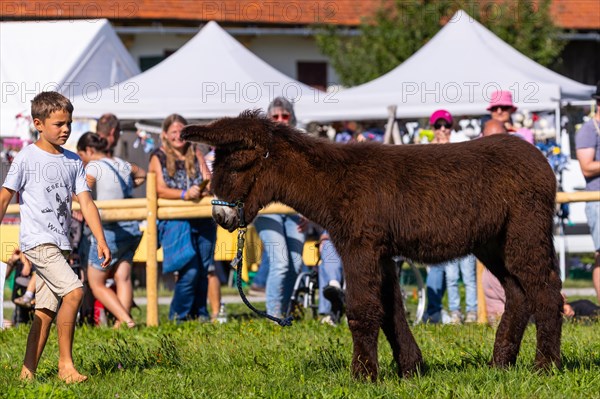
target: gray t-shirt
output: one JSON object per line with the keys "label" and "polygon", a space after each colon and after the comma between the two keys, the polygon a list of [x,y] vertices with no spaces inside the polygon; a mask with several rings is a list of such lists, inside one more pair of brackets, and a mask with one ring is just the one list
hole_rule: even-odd
{"label": "gray t-shirt", "polygon": [[[130,163],[115,157],[113,158],[106,158],[99,160],[90,161],[85,168],[86,174],[95,178],[96,182],[94,189],[94,199],[99,200],[104,200],[121,199],[125,198],[122,184],[132,185],[131,176],[132,167]],[[121,176],[122,182],[120,182],[116,172]],[[129,191],[133,188],[129,186]]]}
{"label": "gray t-shirt", "polygon": [[89,190],[85,178],[85,173],[81,159],[73,152],[66,150],[61,154],[51,154],[32,144],[20,151],[12,162],[3,186],[20,194],[19,202],[21,219],[20,232],[20,248],[24,251],[42,244],[55,244],[62,250],[72,250],[68,235],[71,222],[71,215],[72,195]]}
{"label": "gray t-shirt", "polygon": [[[595,148],[596,150],[594,160],[596,161],[600,160],[600,134],[596,129],[593,120],[590,120],[584,123],[575,136],[576,150],[587,148]],[[588,178],[588,177],[585,178],[586,182],[586,191],[600,191],[600,175],[597,176]],[[600,122],[596,122],[599,126],[600,126]]]}

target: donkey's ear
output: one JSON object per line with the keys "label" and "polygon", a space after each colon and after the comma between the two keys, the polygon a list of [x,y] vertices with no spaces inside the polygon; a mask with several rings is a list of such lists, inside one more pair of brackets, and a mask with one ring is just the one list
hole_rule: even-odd
{"label": "donkey's ear", "polygon": [[227,144],[233,140],[226,140],[222,132],[209,125],[186,125],[183,129],[181,133],[181,138],[186,141],[199,142],[207,144],[213,146],[221,146]]}
{"label": "donkey's ear", "polygon": [[228,117],[219,119],[207,125],[189,125],[184,128],[181,133],[181,138],[188,141],[199,142],[218,147],[224,147],[233,145],[245,147],[253,147],[257,145],[266,145],[271,139],[271,130],[274,124],[261,116],[258,109],[254,111],[246,111],[242,113],[237,117]]}

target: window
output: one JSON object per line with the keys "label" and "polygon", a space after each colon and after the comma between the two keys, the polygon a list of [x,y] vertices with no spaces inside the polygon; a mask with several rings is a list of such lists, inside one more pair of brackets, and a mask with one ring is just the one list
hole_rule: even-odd
{"label": "window", "polygon": [[325,91],[327,88],[327,62],[318,62],[297,61],[297,79],[301,82],[317,89]]}
{"label": "window", "polygon": [[142,72],[143,72],[153,67],[158,64],[176,51],[177,50],[164,50],[163,55],[151,56],[140,56],[140,68]]}

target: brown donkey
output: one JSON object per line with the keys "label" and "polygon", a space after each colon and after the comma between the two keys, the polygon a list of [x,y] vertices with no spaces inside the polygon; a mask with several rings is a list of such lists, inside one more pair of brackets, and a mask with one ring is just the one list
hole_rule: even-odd
{"label": "brown donkey", "polygon": [[[383,330],[390,344],[401,375],[411,375],[422,366],[422,355],[406,321],[393,256],[400,255],[419,262],[436,263],[472,253],[501,281],[506,293],[506,310],[498,327],[491,364],[500,367],[515,364],[529,316],[534,316],[537,330],[536,366],[542,368],[560,364],[561,310],[563,301],[560,293],[561,283],[556,263],[552,232],[556,190],[555,177],[546,159],[537,148],[517,137],[497,135],[468,142],[441,146],[429,145],[392,146],[372,143],[338,144],[315,138],[260,116],[259,111],[247,111],[235,118],[223,118],[205,126],[187,125],[182,134],[183,139],[206,143],[216,147],[212,185],[218,198],[230,202],[244,202],[244,223],[250,223],[261,208],[276,200],[286,204],[327,229],[342,259],[347,287],[347,315],[354,346],[352,365],[353,375],[376,379],[378,372],[377,345],[379,329]],[[233,232],[239,224],[239,215],[233,207],[213,206],[213,218],[223,227]]]}

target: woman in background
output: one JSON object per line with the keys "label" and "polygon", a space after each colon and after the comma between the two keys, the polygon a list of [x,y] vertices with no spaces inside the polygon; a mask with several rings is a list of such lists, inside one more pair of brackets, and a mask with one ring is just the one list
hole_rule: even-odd
{"label": "woman in background", "polygon": [[[93,294],[117,319],[115,326],[117,328],[124,323],[130,328],[136,326],[130,313],[133,302],[133,289],[131,279],[131,271],[134,253],[142,237],[137,220],[102,223],[106,239],[113,256],[111,264],[105,269],[100,265],[100,261],[97,257],[97,243],[94,237],[90,236],[88,241],[84,239],[84,246],[88,244],[90,249],[86,251],[88,264],[87,273],[87,278]],[[109,156],[107,140],[92,132],[86,132],[79,140],[77,144],[77,151],[86,166],[86,178],[88,185],[92,191],[94,200],[109,200],[130,198],[134,186],[142,184],[145,179],[146,174],[144,170],[119,158]],[[115,278],[116,292],[106,285],[106,281],[110,278]]]}
{"label": "woman in background", "polygon": [[[305,239],[304,227],[307,221],[299,215],[273,214],[259,215],[254,222],[268,260],[269,268],[266,284],[266,305],[267,313],[275,317],[284,317],[292,294],[294,283],[303,266],[302,256]],[[270,104],[267,111],[267,116],[275,122],[293,126],[297,124],[292,104],[286,99],[282,97],[277,97]]]}
{"label": "woman in background", "polygon": [[[183,128],[188,122],[181,116],[177,114],[172,114],[163,121],[161,137],[162,146],[153,152],[150,159],[149,171],[156,174],[158,197],[168,199],[182,199],[186,201],[196,200],[203,196],[208,194],[208,187],[201,189],[201,183],[205,180],[209,180],[211,176],[205,161],[201,153],[197,152],[192,144],[181,139],[180,134]],[[184,265],[180,265],[177,272],[175,288],[169,312],[169,319],[176,321],[190,320],[200,318],[207,320],[211,317],[216,318],[221,301],[211,299],[212,315],[207,311],[208,277],[209,269],[214,267],[214,248],[216,236],[216,226],[211,218],[187,219],[191,229],[191,242],[196,255],[191,261]]]}

